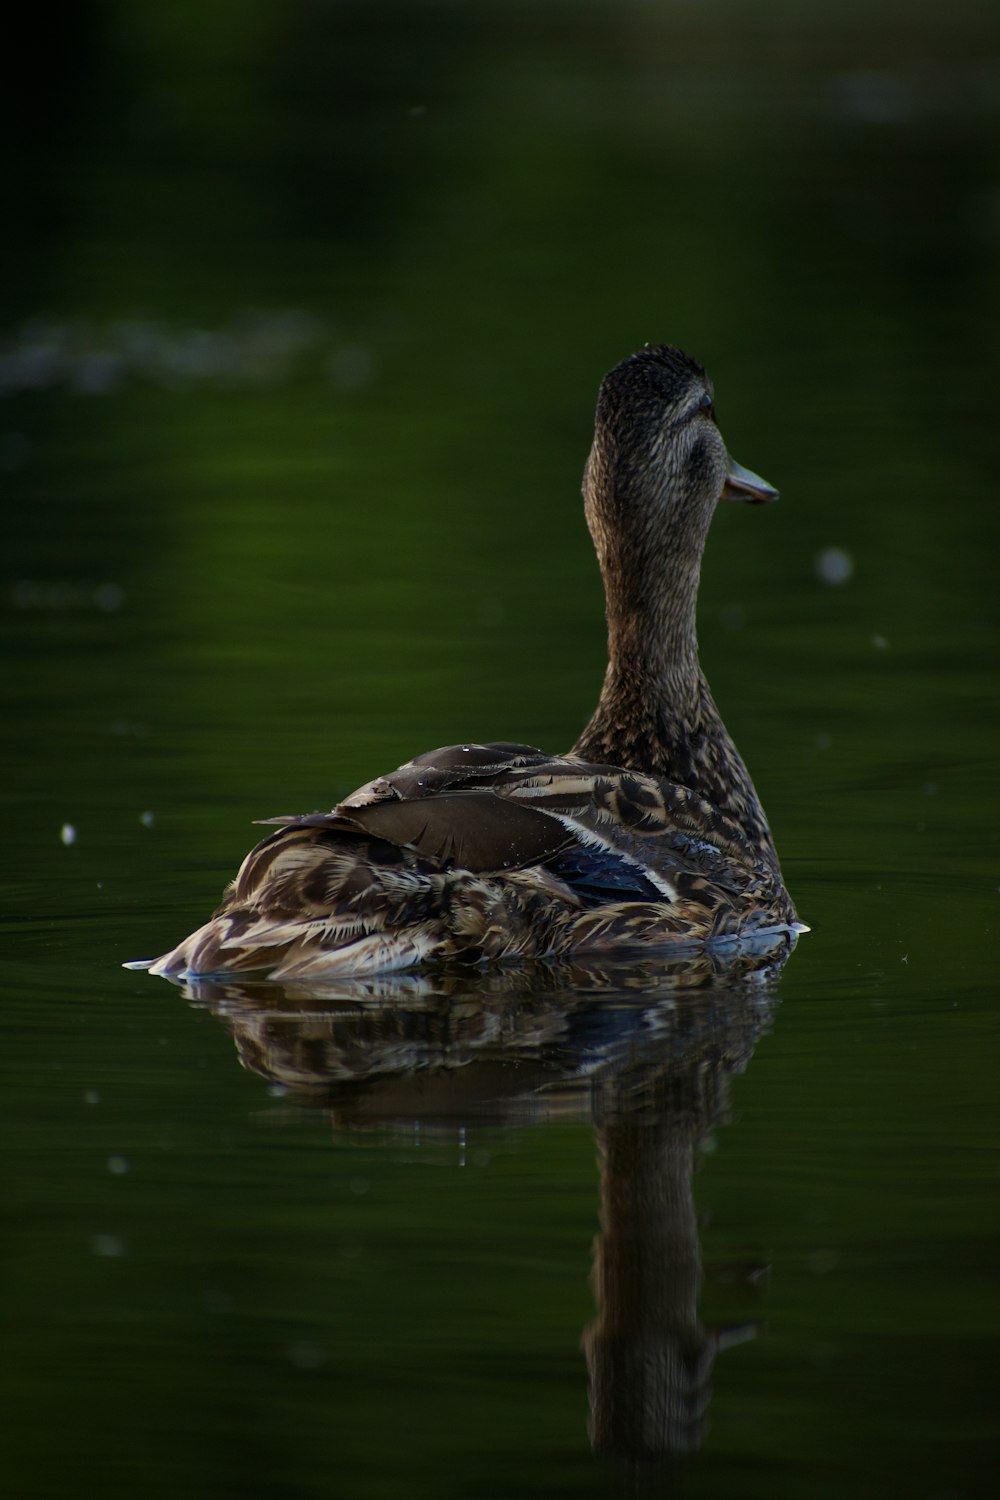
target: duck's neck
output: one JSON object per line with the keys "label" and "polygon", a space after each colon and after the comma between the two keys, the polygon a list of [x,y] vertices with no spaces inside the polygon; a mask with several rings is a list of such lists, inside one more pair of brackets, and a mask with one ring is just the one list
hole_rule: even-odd
{"label": "duck's neck", "polygon": [[733,818],[760,850],[776,859],[769,826],[747,769],[724,724],[699,663],[695,617],[701,554],[691,559],[670,558],[670,583],[650,585],[651,572],[634,568],[634,559],[604,553],[601,558],[607,602],[609,660],[601,695],[593,716],[570,752],[591,762],[622,766],[686,785]]}
{"label": "duck's neck", "polygon": [[608,664],[599,701],[593,715],[573,751],[595,762],[620,765],[677,780],[685,779],[679,774],[680,744],[706,727],[732,744],[714,705],[705,724],[705,701],[712,702],[699,664],[695,620],[697,565],[671,582],[669,613],[665,612],[659,591],[645,590],[627,566],[619,566],[619,558],[601,558],[607,602]]}
{"label": "duck's neck", "polygon": [[[700,558],[656,560],[654,568],[661,575],[651,587],[654,569],[633,571],[632,559],[615,555],[602,558],[608,624],[608,664],[603,693],[634,710],[653,692],[662,700],[669,701],[678,717],[696,711],[701,677],[696,629],[696,607],[700,574]],[[670,570],[665,579],[662,570]]]}

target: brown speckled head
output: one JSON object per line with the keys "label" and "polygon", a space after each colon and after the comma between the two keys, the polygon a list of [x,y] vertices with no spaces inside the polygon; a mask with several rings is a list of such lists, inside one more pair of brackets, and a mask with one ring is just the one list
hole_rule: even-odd
{"label": "brown speckled head", "polygon": [[708,395],[710,406],[712,395],[711,383],[703,367],[690,356],[673,346],[650,344],[620,362],[602,381],[598,398],[597,421],[614,427],[623,414],[630,423],[638,416],[681,415],[693,392],[699,396]]}
{"label": "brown speckled head", "polygon": [[[602,568],[612,614],[617,603],[634,612],[639,605],[637,591],[654,606],[653,613],[692,614],[698,567],[712,515],[726,483],[730,460],[715,420],[712,388],[704,368],[684,352],[669,345],[651,345],[626,358],[603,379],[598,397],[594,439],[583,480],[587,519]],[[664,625],[648,624],[659,634]]]}

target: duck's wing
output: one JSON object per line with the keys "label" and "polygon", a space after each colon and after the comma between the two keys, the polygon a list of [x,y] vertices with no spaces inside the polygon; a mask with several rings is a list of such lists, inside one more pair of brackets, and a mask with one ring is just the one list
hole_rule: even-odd
{"label": "duck's wing", "polygon": [[291,828],[313,828],[355,837],[364,834],[410,852],[435,868],[491,875],[532,868],[545,871],[584,905],[631,900],[671,901],[711,884],[737,897],[770,878],[768,867],[736,824],[687,788],[634,772],[563,756],[553,757],[524,744],[495,743],[445,747],[428,753],[361,788],[330,813],[271,820]]}
{"label": "duck's wing", "polygon": [[545,811],[485,788],[455,787],[409,799],[389,797],[355,807],[349,802],[328,813],[269,820],[292,829],[313,829],[350,838],[367,835],[403,850],[408,850],[435,869],[497,874],[542,862],[573,842],[573,835]]}

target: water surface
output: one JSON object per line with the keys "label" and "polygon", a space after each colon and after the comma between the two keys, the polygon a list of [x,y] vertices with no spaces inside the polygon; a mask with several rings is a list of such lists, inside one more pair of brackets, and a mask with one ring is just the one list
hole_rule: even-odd
{"label": "water surface", "polygon": [[[983,11],[960,2],[939,19],[901,8],[616,6],[274,6],[259,0],[232,23],[210,6],[198,24],[109,5],[25,70],[3,292],[4,712],[0,729],[7,857],[2,1008],[6,1156],[4,1462],[11,1495],[397,1495],[975,1496],[991,1493],[996,1454],[997,510],[995,500],[998,59]],[[721,509],[706,556],[699,633],[711,685],[761,791],[808,935],[767,974],[554,975],[295,996],[183,991],[118,966],[161,951],[206,915],[254,836],[252,818],[320,807],[421,749],[474,737],[568,747],[589,715],[604,667],[600,588],[577,492],[600,375],[648,337],[680,342],[708,364],[732,451],[782,490],[776,507]]]}

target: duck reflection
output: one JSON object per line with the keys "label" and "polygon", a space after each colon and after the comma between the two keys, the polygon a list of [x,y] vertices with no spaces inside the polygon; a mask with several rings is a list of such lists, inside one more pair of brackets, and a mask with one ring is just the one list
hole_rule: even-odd
{"label": "duck reflection", "polygon": [[601,1209],[593,1276],[597,1314],[582,1340],[590,1375],[590,1430],[594,1452],[627,1460],[664,1460],[697,1450],[704,1436],[712,1366],[719,1347],[748,1330],[718,1336],[699,1320],[702,1268],[692,1180],[699,1145],[726,1111],[728,1078],[745,1067],[773,1011],[775,982],[795,939],[765,953],[721,960],[703,955],[619,971],[571,968],[483,975],[386,976],[332,987],[190,981],[182,986],[192,1002],[210,1008],[231,1031],[243,1064],[295,1098],[323,1104],[337,1128],[392,1127],[451,1130],[483,1124],[517,1126],[549,1118],[589,1118],[594,1125],[600,1160]]}
{"label": "duck reflection", "polygon": [[595,1117],[601,1169],[601,1231],[596,1242],[593,1277],[597,1316],[582,1340],[590,1374],[590,1431],[595,1452],[639,1460],[695,1452],[704,1437],[712,1365],[722,1338],[702,1325],[698,1311],[701,1276],[701,1257],[692,1182],[698,1144],[724,1109],[724,1082],[728,1063],[705,1053],[682,1076],[680,1069],[651,1085],[644,1108],[616,1108]]}

